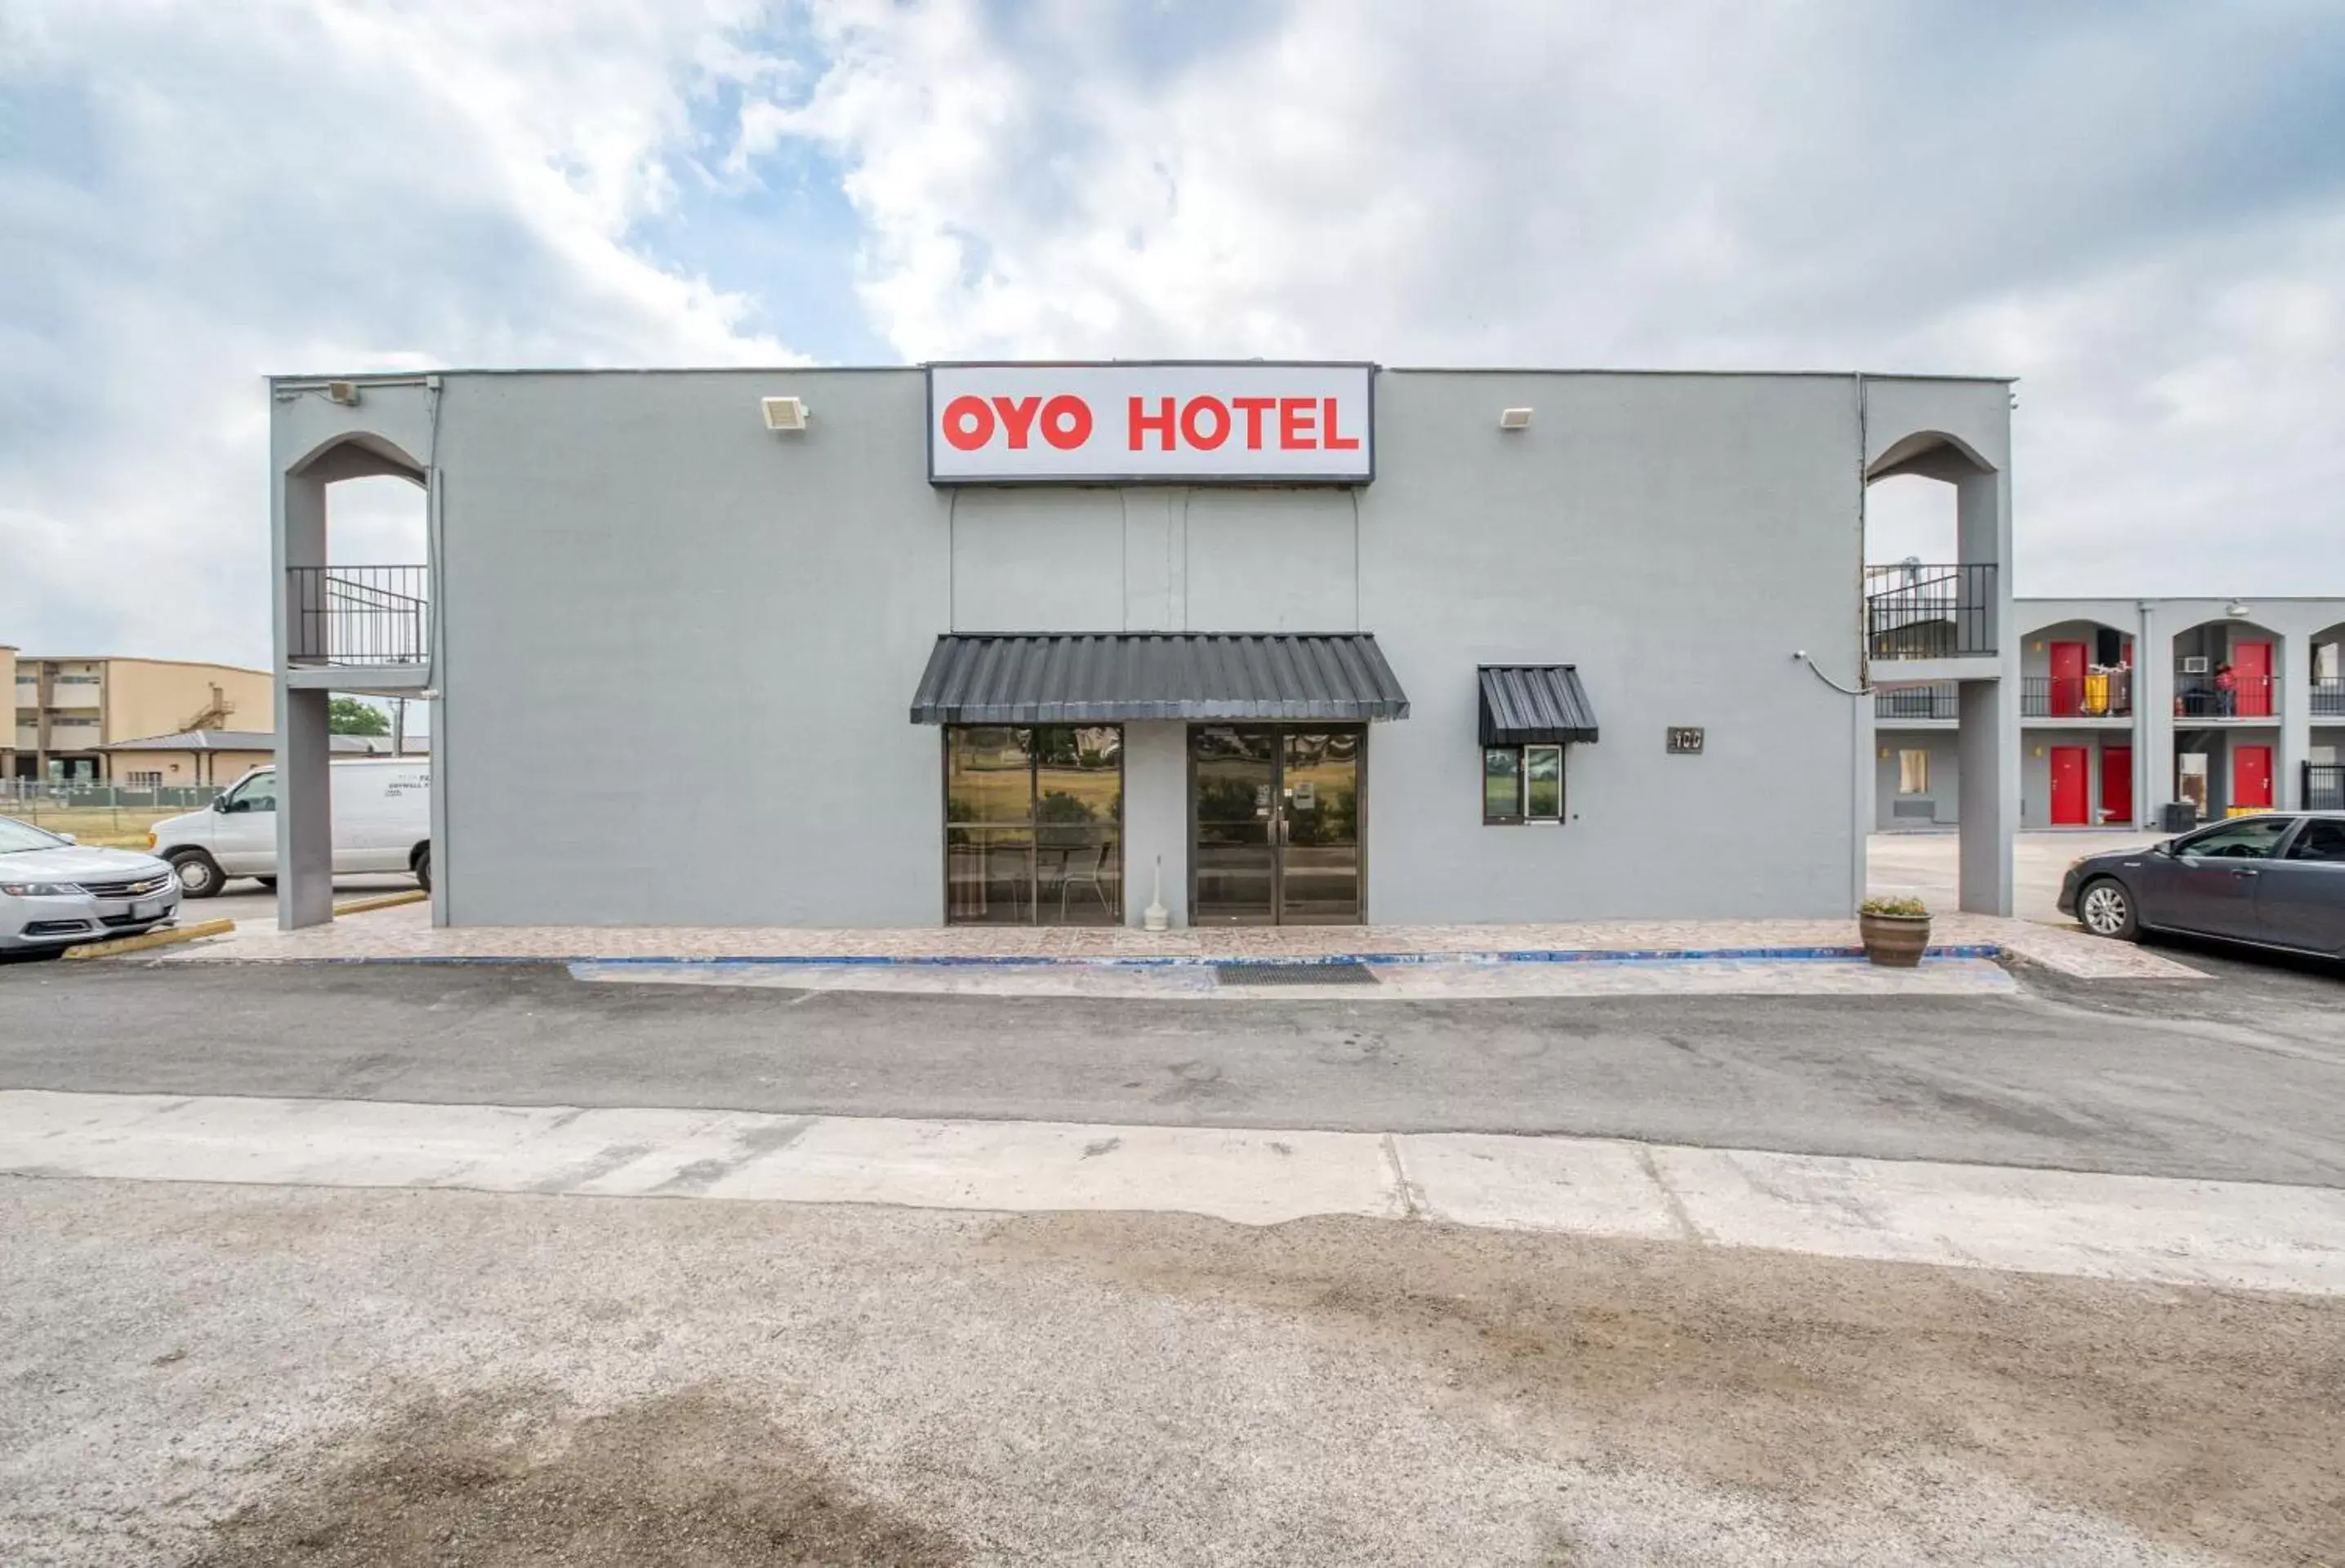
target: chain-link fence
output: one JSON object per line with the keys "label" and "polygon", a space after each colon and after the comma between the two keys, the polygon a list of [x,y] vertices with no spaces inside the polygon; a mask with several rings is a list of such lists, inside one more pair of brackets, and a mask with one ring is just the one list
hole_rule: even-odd
{"label": "chain-link fence", "polygon": [[11,816],[86,843],[134,848],[144,847],[148,826],[162,818],[205,808],[225,785],[137,787],[23,779],[0,779],[0,815]]}

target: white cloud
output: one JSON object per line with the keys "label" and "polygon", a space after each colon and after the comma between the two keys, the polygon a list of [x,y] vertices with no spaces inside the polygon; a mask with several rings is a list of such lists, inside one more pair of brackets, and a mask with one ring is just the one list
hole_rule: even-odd
{"label": "white cloud", "polygon": [[[557,9],[462,4],[198,6],[60,3],[11,10],[0,56],[0,96],[21,106],[0,132],[0,640],[38,647],[267,661],[266,373],[455,363],[787,362],[797,356],[739,326],[749,306],[630,248],[628,227],[670,199],[666,156],[687,139],[690,95],[717,80],[756,80],[774,69],[730,46],[756,11],[726,1],[579,0]],[[373,485],[338,492],[337,548],[421,559],[421,510],[411,492]]]}
{"label": "white cloud", "polygon": [[835,0],[814,12],[829,65],[813,88],[748,116],[741,157],[797,137],[838,157],[867,234],[862,296],[878,329],[907,356],[1222,354],[1364,356],[1401,362],[1921,369],[2020,375],[2016,464],[2023,592],[2345,589],[2334,421],[2345,292],[2345,188],[2331,154],[2345,80],[2310,40],[2340,30],[2314,6],[2044,14],[1991,27],[1967,7],[1388,5],[1308,0],[1229,47],[1203,45],[1174,66],[1127,46],[1098,8],[1066,0],[1005,37],[974,0]]}
{"label": "white cloud", "polygon": [[[774,19],[749,0],[577,0],[558,9],[442,0],[264,0],[232,7],[107,0],[20,0],[0,14],[0,641],[258,661],[266,657],[263,372],[448,363],[785,362],[790,349],[747,329],[765,301],[714,288],[638,238],[695,238],[703,263],[759,277],[767,261],[722,255],[724,240],[790,221],[790,264],[826,239],[760,184],[811,145],[835,163],[861,229],[856,267],[868,329],[903,355],[1360,355],[1390,362],[1851,368],[2015,373],[2022,589],[2034,592],[2345,589],[2335,417],[2345,364],[2343,20],[2317,0],[2236,7],[2033,8],[1985,23],[1971,6],[1645,5],[1202,0],[1193,5],[804,0],[813,65],[777,53]],[[337,553],[414,554],[420,508],[389,485],[344,488]],[[736,138],[732,160],[690,161],[711,137]]]}

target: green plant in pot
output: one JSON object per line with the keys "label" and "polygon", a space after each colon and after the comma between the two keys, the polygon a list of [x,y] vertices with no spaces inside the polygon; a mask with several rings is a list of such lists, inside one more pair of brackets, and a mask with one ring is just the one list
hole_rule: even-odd
{"label": "green plant in pot", "polygon": [[1929,942],[1930,918],[1926,906],[1917,897],[1868,898],[1860,906],[1860,937],[1866,956],[1872,963],[1884,966],[1916,967]]}

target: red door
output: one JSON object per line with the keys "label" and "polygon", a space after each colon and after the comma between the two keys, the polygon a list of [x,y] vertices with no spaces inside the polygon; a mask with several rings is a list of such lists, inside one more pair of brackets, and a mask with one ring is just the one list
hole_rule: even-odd
{"label": "red door", "polygon": [[2269,716],[2274,713],[2271,676],[2273,649],[2269,642],[2249,642],[2233,644],[2230,660],[2237,681],[2236,712],[2242,716]]}
{"label": "red door", "polygon": [[2130,824],[2133,820],[2132,798],[2132,754],[2130,746],[2109,746],[2103,749],[2101,760],[2101,803],[2103,822],[2108,824]]}
{"label": "red door", "polygon": [[2082,711],[2087,650],[2086,643],[2075,642],[2055,642],[2049,646],[2050,670],[2048,713],[2053,716],[2075,716]]}
{"label": "red door", "polygon": [[2050,818],[2054,825],[2081,825],[2088,823],[2089,799],[2087,748],[2081,746],[2053,746],[2050,751]]}
{"label": "red door", "polygon": [[2270,808],[2273,804],[2272,781],[2272,748],[2265,745],[2247,745],[2235,747],[2232,806]]}

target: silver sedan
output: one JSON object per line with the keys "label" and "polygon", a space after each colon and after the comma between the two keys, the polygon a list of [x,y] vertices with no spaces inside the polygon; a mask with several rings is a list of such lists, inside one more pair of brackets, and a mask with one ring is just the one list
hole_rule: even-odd
{"label": "silver sedan", "polygon": [[0,817],[0,950],[43,949],[140,934],[175,919],[182,895],[169,864],[146,854],[76,845],[70,835],[57,835],[13,818]]}

